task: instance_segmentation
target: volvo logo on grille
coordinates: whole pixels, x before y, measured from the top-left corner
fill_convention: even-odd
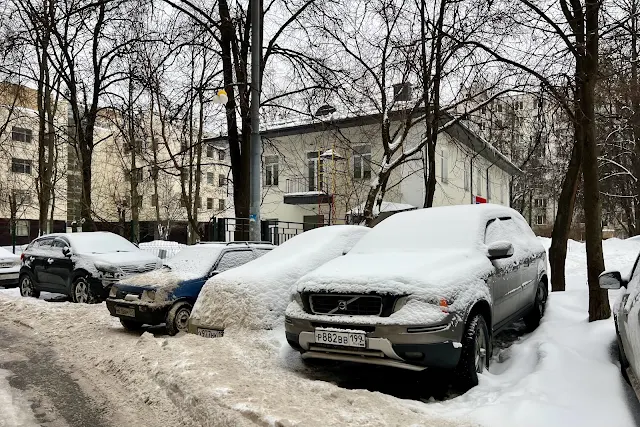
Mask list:
[[[348,302],[344,300],[340,300],[338,303],[338,306],[339,310],[343,310],[343,311],[347,309]]]

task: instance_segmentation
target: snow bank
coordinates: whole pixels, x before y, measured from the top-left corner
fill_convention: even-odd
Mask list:
[[[351,249],[356,242],[371,230],[365,227],[346,225],[323,227],[308,231],[288,240],[283,244],[261,257],[242,266],[222,273],[208,280],[201,291],[190,318],[199,325],[225,329],[232,327],[241,327],[253,329],[271,329],[283,322],[282,317],[289,300],[290,290],[295,281],[304,274]]]

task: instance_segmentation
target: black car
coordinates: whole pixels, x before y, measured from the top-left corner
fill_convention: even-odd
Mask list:
[[[21,255],[22,265],[20,270],[19,283],[21,295],[39,297],[41,291],[66,294],[75,302],[84,303],[94,303],[103,300],[108,294],[111,285],[117,281],[135,274],[154,270],[161,265],[161,260],[154,255],[143,251],[121,236],[107,232],[85,232],[81,233],[51,234],[40,237],[31,242]]]
[[[205,282],[214,275],[249,262],[265,254],[275,247],[269,243],[255,242],[229,242],[231,243],[201,244],[182,249],[178,254],[166,261],[162,269],[125,279],[112,286],[106,303],[111,315],[119,318],[122,325],[128,330],[138,330],[143,324],[156,325],[164,323],[169,334],[174,335],[182,331],[187,331],[188,323],[192,308]]]

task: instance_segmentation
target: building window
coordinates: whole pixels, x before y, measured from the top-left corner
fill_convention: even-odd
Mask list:
[[[214,148],[212,145],[208,144],[207,143],[206,152],[206,157],[211,158],[215,157],[214,156]]]
[[[158,202],[158,198],[157,194],[153,194],[151,197],[151,206],[153,207],[157,206]]]
[[[224,187],[226,184],[226,178],[224,174],[219,174],[218,179],[218,186],[220,187]]]
[[[536,225],[546,225],[546,214],[542,214],[540,215],[536,215]]]
[[[23,206],[27,205],[31,203],[31,192],[28,190],[12,190],[12,192],[13,198],[17,206]]]
[[[16,236],[21,237],[28,237],[29,235],[29,221],[27,220],[20,220],[16,221]]]
[[[547,199],[545,198],[538,198],[534,199],[534,206],[537,208],[546,208],[547,206]]]
[[[498,112],[502,112],[502,104],[497,104],[497,110]]]
[[[181,195],[180,202],[180,207],[185,208],[186,206],[185,198],[182,196]]]
[[[24,128],[16,127],[12,127],[12,139],[13,141],[24,142],[30,143],[32,140],[32,131],[33,130]]]
[[[502,183],[500,183],[500,202],[503,203],[504,203],[504,184]]]
[[[224,211],[225,209],[225,200],[223,199],[219,199],[218,202],[218,210],[220,211]]]
[[[188,150],[189,146],[186,140],[181,140],[180,145],[181,152],[184,152]]]
[[[207,198],[207,209],[209,210],[213,209],[213,198]]]
[[[279,160],[278,156],[265,156],[265,186],[277,186],[279,181]]]
[[[223,150],[219,150],[218,153],[218,160],[223,161],[225,160],[226,156],[226,152]]]
[[[207,172],[206,177],[207,175],[207,184],[213,185],[214,183],[214,173],[212,172]]]
[[[359,179],[371,179],[371,145],[368,144],[355,147],[353,160],[354,164],[354,178]]]
[[[189,180],[189,171],[186,167],[182,167],[180,170],[181,181],[186,182]]]
[[[319,152],[307,152],[308,166],[308,191],[323,191],[324,173],[324,167],[323,160],[319,156]]]
[[[448,181],[448,154],[446,150],[442,150],[441,155],[441,182],[443,183],[447,183]]]
[[[143,180],[143,168],[137,168],[132,171],[132,177],[135,182],[142,182]]]
[[[12,163],[11,172],[16,173],[31,174],[32,166],[32,162],[33,161],[24,159],[12,158]]]
[[[464,164],[464,190],[467,191],[469,190],[470,180],[470,174],[469,165],[467,161],[465,161]]]

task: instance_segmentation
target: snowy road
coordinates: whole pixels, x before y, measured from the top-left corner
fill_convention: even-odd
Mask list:
[[[158,327],[143,333],[126,332],[103,304],[87,305],[20,297],[16,289],[0,291],[0,427],[41,425],[52,426],[112,426],[129,425],[152,426],[332,426],[493,427],[640,426],[640,404],[620,376],[615,349],[615,332],[612,320],[587,323],[588,292],[585,283],[584,244],[571,242],[567,264],[568,286],[566,292],[552,294],[541,326],[533,334],[526,334],[517,326],[500,334],[489,372],[481,376],[480,385],[461,396],[452,395],[444,385],[447,379],[430,376],[425,380],[414,373],[367,366],[328,365],[311,368],[304,366],[298,354],[287,346],[282,330],[255,332],[231,330],[221,339],[204,339],[193,335],[165,336]],[[611,241],[604,243],[607,268],[628,269],[640,249],[640,241]]]

